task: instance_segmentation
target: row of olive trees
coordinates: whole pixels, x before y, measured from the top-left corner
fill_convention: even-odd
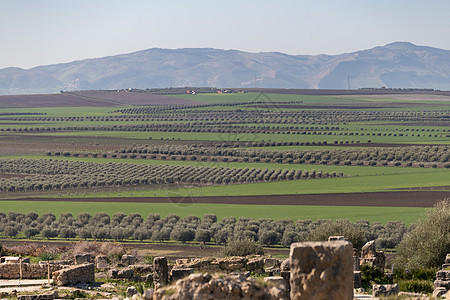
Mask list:
[[[234,168],[191,166],[153,165],[118,163],[106,163],[80,162],[60,160],[6,159],[0,161],[0,173],[22,174],[21,176],[6,178],[0,178],[0,192],[40,191],[60,189],[120,186],[179,184],[220,185],[246,183],[278,181],[287,180],[344,176],[341,174],[331,174],[313,171],[278,169]],[[38,175],[34,176],[22,176],[23,174]]]
[[[202,220],[196,216],[188,216],[184,218],[171,214],[163,218],[156,214],[150,214],[145,220],[138,214],[126,215],[122,213],[115,214],[111,217],[104,213],[97,213],[93,215],[82,213],[75,217],[69,213],[61,214],[59,218],[49,212],[40,216],[35,213],[22,214],[11,212],[7,214],[0,213],[0,230],[5,236],[14,237],[21,234],[29,238],[38,237],[42,238],[87,239],[120,241],[130,239],[141,241],[145,240],[164,241],[173,240],[182,242],[195,241],[205,243],[213,242],[217,244],[226,244],[228,240],[236,238],[246,238],[267,245],[280,245],[287,247],[294,242],[310,240],[325,240],[332,235],[343,235],[351,241],[359,249],[365,242],[376,239],[379,246],[385,248],[393,248],[401,241],[403,236],[408,230],[404,223],[398,222],[388,222],[384,225],[379,223],[373,223],[363,220],[354,223],[347,220],[339,220],[334,222],[330,220],[300,220],[296,221],[288,220],[281,220],[240,218],[237,220],[233,217],[225,218],[219,223],[215,215],[205,215]]]
[[[417,162],[450,162],[450,147],[446,146],[420,146],[398,147],[375,147],[367,149],[355,148],[328,149],[310,150],[275,150],[236,148],[206,147],[194,145],[195,146],[175,146],[171,145],[147,146],[143,145],[139,146],[134,146],[117,150],[114,153],[121,154],[146,154],[186,156],[203,156],[226,157],[231,161],[234,158],[245,158],[254,160],[256,157],[261,161],[268,159],[274,160],[279,159],[283,161],[287,159],[309,161],[313,160],[316,162],[325,161],[329,162],[336,161],[342,162],[347,161],[354,162],[358,161]]]

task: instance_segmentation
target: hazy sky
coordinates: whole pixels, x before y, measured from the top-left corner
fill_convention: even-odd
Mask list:
[[[415,44],[450,49],[449,27],[450,0],[281,0],[277,1],[229,0],[188,1],[164,0],[157,1],[143,0],[0,0],[0,68],[12,66],[26,68],[42,65],[132,52],[149,48],[209,47],[223,49],[234,49],[253,52],[277,51],[292,54],[336,54],[370,48],[397,41],[408,41]]]

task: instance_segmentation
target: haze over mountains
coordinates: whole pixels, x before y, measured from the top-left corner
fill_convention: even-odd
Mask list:
[[[19,68],[10,68],[0,69],[0,94],[15,94],[48,93],[75,90],[172,87],[181,86],[201,86],[245,88],[257,87],[276,88],[347,89],[349,77],[351,89],[371,87],[406,88],[428,88],[450,90],[450,51],[430,47],[420,46],[405,42],[397,42],[388,45],[341,55],[290,55],[276,52],[262,53],[251,53],[233,50],[222,50],[207,48],[179,49],[161,49],[157,48],[121,55],[76,61],[68,63],[42,66],[26,70]]]

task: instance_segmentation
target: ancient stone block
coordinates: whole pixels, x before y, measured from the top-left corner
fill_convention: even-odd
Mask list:
[[[281,264],[279,260],[275,258],[271,258],[269,257],[264,259],[264,268],[279,268]]]
[[[86,263],[88,264],[76,265],[53,272],[52,276],[54,283],[60,286],[71,286],[80,283],[91,283],[95,282],[95,277],[94,270],[95,272],[94,264]]]
[[[250,258],[247,263],[245,267],[248,271],[264,270],[264,258],[260,257],[256,257],[254,258]]]
[[[103,269],[108,267],[108,261],[106,256],[100,255],[98,256],[96,256],[95,259],[96,268],[99,269]]]
[[[131,269],[127,268],[125,269],[111,269],[109,272],[109,277],[113,278],[114,279],[129,279],[133,277],[134,275],[134,271]]]
[[[441,287],[437,288],[435,288],[433,292],[433,297],[437,298],[441,298],[442,296],[446,295],[447,290],[445,288]]]
[[[353,286],[356,290],[357,289],[362,287],[362,280],[361,271],[355,271],[353,272],[354,274]]]
[[[439,270],[436,274],[436,279],[439,280],[449,280],[450,282],[450,270]]]
[[[171,281],[175,281],[183,278],[188,276],[194,272],[193,268],[175,268],[171,270],[171,274],[170,279],[171,277]]]
[[[434,288],[436,289],[441,287],[446,289],[449,290],[450,288],[450,280],[435,280],[434,283]]]
[[[378,297],[382,296],[386,297],[388,296],[397,295],[399,292],[399,285],[397,284],[387,285],[379,284],[375,284],[377,285],[373,285],[373,289],[372,296],[374,297]]]
[[[75,255],[75,264],[81,264],[90,263],[92,262],[92,258],[90,254],[79,254]]]
[[[361,259],[360,264],[368,264],[372,265],[376,267],[380,270],[383,271],[385,266],[386,258],[383,251],[376,251],[375,242],[374,240],[373,240],[368,242],[362,247],[361,254]]]
[[[140,264],[138,265],[135,264],[133,265],[128,266],[128,269],[132,269],[134,272],[135,273],[144,274],[149,273],[153,273],[154,270],[152,265],[142,264]]]
[[[288,258],[289,259],[285,259],[281,264],[280,269],[282,272],[285,271],[290,271],[290,259]]]
[[[135,264],[136,260],[136,257],[132,255],[130,255],[124,254],[121,259],[121,263],[126,266],[132,265]]]
[[[269,276],[264,278],[264,282],[276,285],[285,285],[285,279],[283,277],[279,276]]]
[[[360,260],[359,256],[355,256],[354,254],[353,258],[354,262],[353,266],[355,271],[360,271]]]
[[[353,299],[353,248],[351,243],[344,241],[336,241],[332,242],[313,242],[295,243],[291,245],[290,258],[291,269],[290,274],[291,299],[306,299],[311,300],[336,299],[349,300]]]
[[[156,257],[154,260],[153,268],[154,266],[154,272],[155,272],[153,277],[155,281],[165,286],[168,282],[168,266],[166,257]]]
[[[284,278],[286,286],[287,293],[288,292],[290,292],[290,271],[281,271],[280,274],[280,276]]]
[[[450,264],[450,254],[448,254],[446,255],[445,264]]]
[[[233,257],[225,258],[221,259],[217,259],[219,266],[222,270],[231,271],[233,271],[241,269],[245,266],[246,262],[246,258],[244,257],[240,257],[237,256]]]

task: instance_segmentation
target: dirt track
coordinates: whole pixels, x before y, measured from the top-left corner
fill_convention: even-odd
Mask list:
[[[440,190],[442,191],[404,191],[392,192],[358,193],[326,194],[292,195],[274,195],[252,196],[226,196],[204,197],[145,197],[123,198],[30,198],[16,199],[11,201],[62,201],[85,202],[124,202],[147,203],[199,203],[222,204],[270,205],[308,205],[331,206],[369,206],[392,207],[431,207],[438,201],[446,198],[450,198],[450,191]]]

